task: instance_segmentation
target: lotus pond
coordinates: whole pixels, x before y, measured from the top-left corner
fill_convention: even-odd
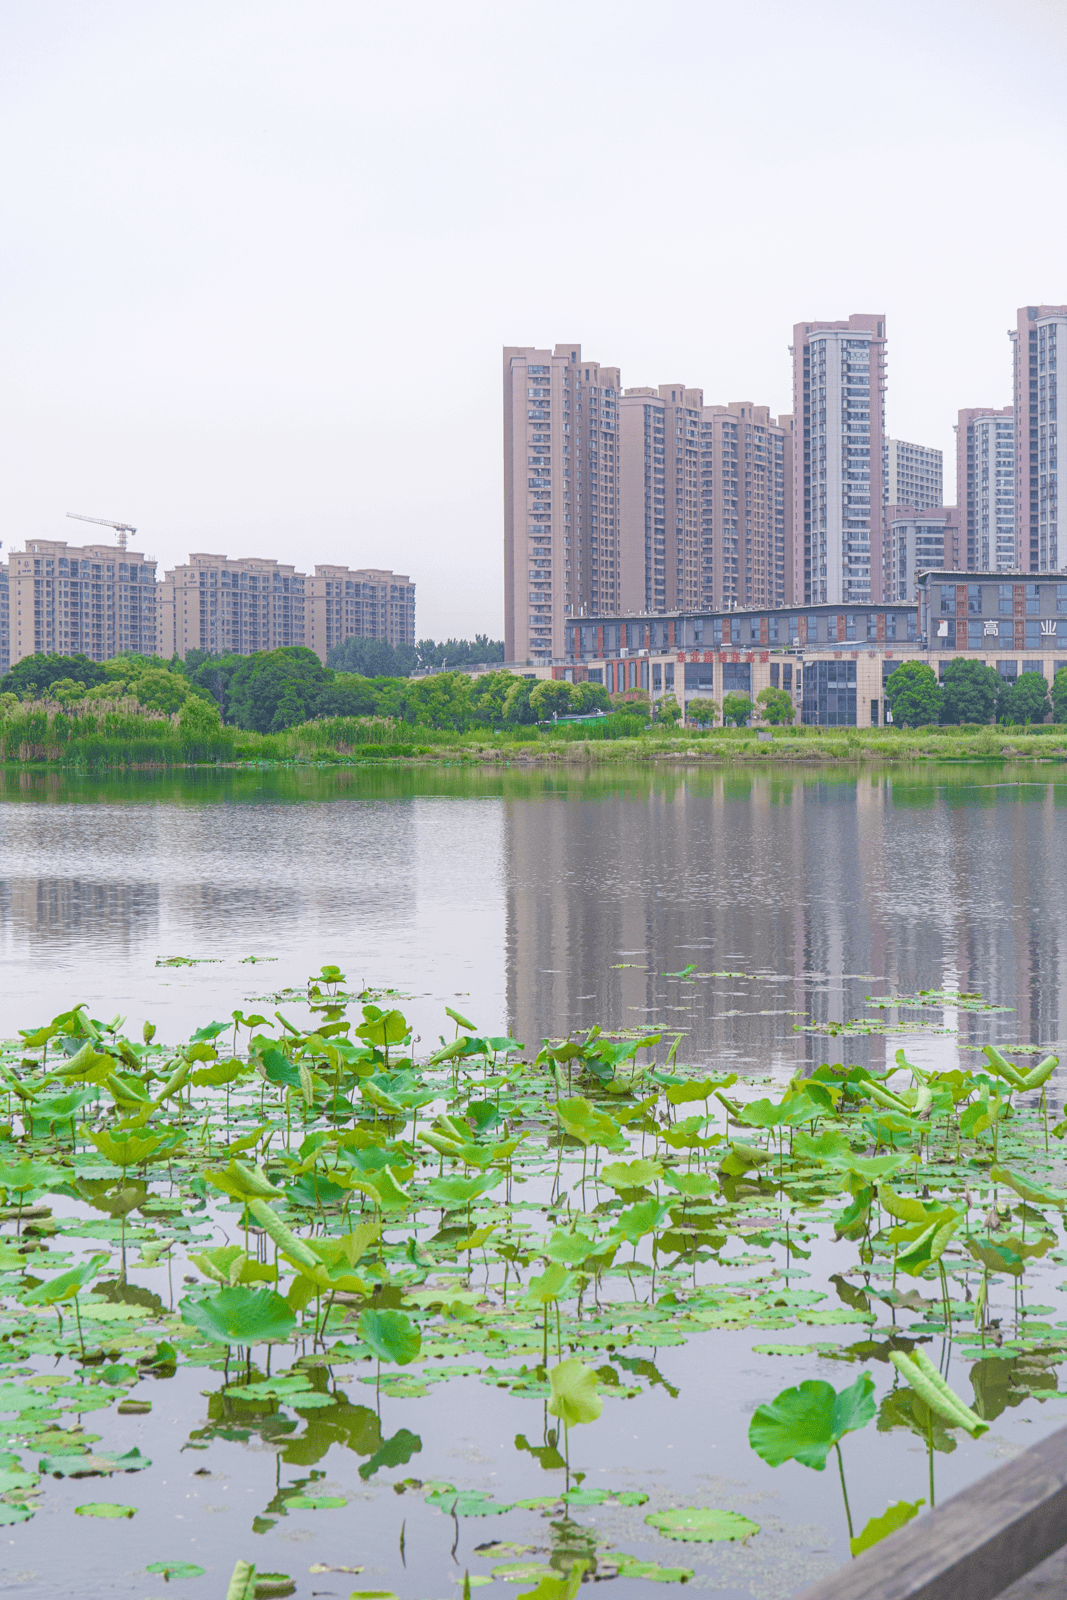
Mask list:
[[[76,1005],[25,1029],[0,1057],[5,1126],[0,1144],[0,1521],[6,1586],[23,1594],[440,1597],[490,1585],[499,1594],[572,1600],[582,1582],[612,1580],[624,1596],[660,1594],[665,1583],[783,1598],[1067,1419],[1056,1368],[1067,1359],[1061,1122],[1051,1103],[1057,1060],[1032,1047],[974,1049],[965,1066],[919,1066],[888,1049],[888,1068],[849,1065],[849,1036],[819,1039],[829,1062],[777,1084],[688,1064],[683,1034],[588,1028],[545,1042],[483,1035],[475,1018],[448,1007],[436,1048],[414,1049],[402,995],[353,989],[339,967],[325,966],[305,984],[206,1019],[184,1042],[165,1045]],[[897,995],[895,1018],[911,1011],[991,1016],[977,994]]]

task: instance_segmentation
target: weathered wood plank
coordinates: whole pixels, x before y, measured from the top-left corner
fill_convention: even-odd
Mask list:
[[[1061,1429],[1011,1462],[881,1542],[835,1574],[804,1591],[798,1600],[993,1600],[1067,1544],[1067,1429]],[[1035,1587],[1032,1595],[1051,1594],[1050,1588]]]

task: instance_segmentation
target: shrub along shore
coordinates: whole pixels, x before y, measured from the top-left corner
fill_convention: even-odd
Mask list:
[[[660,701],[653,724],[647,695],[609,697],[600,685],[533,681],[499,670],[478,675],[443,673],[426,679],[368,678],[324,668],[309,650],[287,649],[256,656],[173,661],[121,656],[101,665],[81,658],[31,657],[0,682],[0,760],[8,764],[92,770],[257,764],[347,765],[386,761],[505,765],[656,762],[885,762],[923,760],[1067,760],[1067,722],[935,722],[952,700],[935,702],[926,683],[902,685],[928,725],[866,729],[794,727],[782,719],[793,707],[728,695],[723,707],[703,702],[704,727],[683,726],[677,703]],[[1057,693],[1049,710],[1053,716],[1066,707]],[[724,710],[736,723],[714,726]],[[744,726],[748,714],[764,726]]]

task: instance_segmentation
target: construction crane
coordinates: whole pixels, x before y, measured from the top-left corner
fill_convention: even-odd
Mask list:
[[[67,517],[73,519],[110,527],[116,531],[120,550],[125,551],[127,547],[127,536],[137,534],[135,527],[107,519],[98,518],[75,513],[66,513]]]

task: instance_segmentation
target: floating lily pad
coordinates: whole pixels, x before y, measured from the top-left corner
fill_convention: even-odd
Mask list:
[[[337,1509],[344,1508],[348,1502],[343,1496],[308,1496],[298,1495],[286,1499],[285,1504],[287,1509],[313,1510]]]
[[[647,1514],[644,1521],[666,1537],[676,1540],[697,1542],[744,1541],[761,1530],[759,1525],[738,1513],[709,1508],[687,1508]]]
[[[206,1569],[198,1565],[187,1562],[177,1561],[175,1562],[157,1562],[147,1566],[146,1571],[153,1574],[163,1575],[166,1580],[177,1579],[189,1579],[204,1576]]]
[[[91,1502],[75,1508],[75,1514],[83,1516],[105,1519],[130,1519],[137,1513],[137,1507],[108,1502]]]

